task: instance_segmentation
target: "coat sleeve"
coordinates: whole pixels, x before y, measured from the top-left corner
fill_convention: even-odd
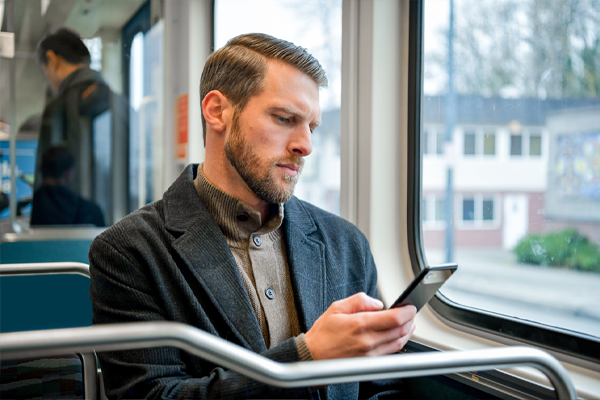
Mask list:
[[[310,398],[312,393],[306,388],[282,389],[269,386],[232,371],[224,369],[173,347],[162,347],[145,349],[98,353],[103,374],[105,388],[108,398],[157,398],[164,399],[191,398],[295,398],[299,397]],[[89,255],[91,279],[90,292],[94,312],[93,324],[101,324],[144,321],[166,321],[161,305],[162,301],[155,293],[154,283],[141,263],[123,254],[101,238],[97,238],[92,244]],[[290,362],[301,361],[294,337],[261,354],[266,357],[279,362]],[[200,371],[200,374],[190,375],[191,370]]]

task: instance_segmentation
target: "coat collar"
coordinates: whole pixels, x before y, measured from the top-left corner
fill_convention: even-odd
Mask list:
[[[232,331],[244,346],[260,353],[267,349],[235,260],[219,227],[199,196],[194,185],[198,164],[187,167],[164,195],[165,227],[177,238],[174,247],[222,315]],[[315,222],[303,204],[295,197],[285,205],[284,230],[290,273],[302,330],[307,331],[324,311],[325,287],[324,272],[324,245],[317,239],[312,237],[317,230]]]

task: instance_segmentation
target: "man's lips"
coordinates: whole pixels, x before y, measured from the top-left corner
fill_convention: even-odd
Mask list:
[[[288,164],[277,164],[278,167],[282,168],[285,172],[286,173],[291,176],[296,176],[298,172],[299,168],[298,164],[290,163]]]

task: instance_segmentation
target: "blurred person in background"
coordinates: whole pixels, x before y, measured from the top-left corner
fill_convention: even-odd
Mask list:
[[[59,28],[45,36],[38,44],[37,51],[39,64],[53,95],[47,102],[42,117],[36,159],[36,175],[34,181],[34,190],[39,189],[43,183],[42,156],[47,149],[57,146],[63,146],[76,158],[67,187],[74,193],[81,197],[97,203],[106,208],[111,198],[110,187],[98,189],[97,182],[110,182],[110,169],[95,164],[98,152],[95,146],[101,143],[105,146],[111,146],[117,136],[127,135],[127,108],[119,106],[121,98],[113,93],[98,71],[90,69],[91,55],[78,33],[65,28]],[[108,148],[103,153],[109,155],[113,148]],[[110,159],[104,162],[110,165]],[[40,202],[34,200],[34,206]],[[109,211],[104,209],[105,214]]]
[[[70,190],[68,187],[73,175],[73,168],[76,163],[76,159],[65,146],[49,147],[43,154],[40,167],[42,178],[42,185],[34,191],[31,220],[31,225],[93,225],[101,227],[105,226],[102,212],[96,204],[83,198]]]

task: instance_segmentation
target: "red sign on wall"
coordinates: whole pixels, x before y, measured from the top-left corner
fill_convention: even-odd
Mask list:
[[[179,160],[187,160],[188,140],[188,124],[189,116],[188,112],[189,104],[188,94],[187,93],[178,97],[176,103],[176,158]]]

